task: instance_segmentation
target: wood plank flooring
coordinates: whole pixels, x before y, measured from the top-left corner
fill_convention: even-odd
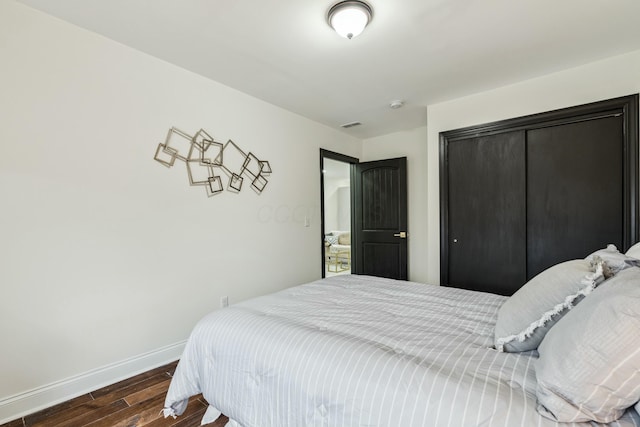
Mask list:
[[[178,362],[174,362],[149,371],[35,413],[1,425],[0,427],[109,427],[192,427],[200,426],[200,421],[207,407],[206,403],[201,395],[192,397],[184,414],[177,418],[164,419],[161,412],[170,381]],[[221,416],[213,423],[207,425],[211,427],[224,427],[229,418]]]

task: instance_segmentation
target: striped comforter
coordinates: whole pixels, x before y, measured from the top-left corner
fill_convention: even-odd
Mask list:
[[[295,427],[318,426],[452,426],[558,426],[536,412],[535,352],[516,354],[500,353],[493,349],[493,331],[498,309],[506,298],[498,295],[365,276],[343,275],[310,283],[244,302],[212,313],[201,320],[194,329],[172,380],[165,404],[165,416],[182,414],[190,396],[203,393],[210,406],[202,422],[211,422],[222,412],[230,418],[229,426],[256,427],[282,426]],[[611,426],[640,426],[640,416],[632,409]],[[566,426],[585,426],[593,424],[574,423]]]

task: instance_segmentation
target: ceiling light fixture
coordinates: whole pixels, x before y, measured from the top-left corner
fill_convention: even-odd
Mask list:
[[[330,26],[341,36],[350,39],[357,36],[361,33],[371,20],[373,16],[372,8],[366,2],[355,0],[357,1],[341,1],[330,8],[327,15],[327,20]]]

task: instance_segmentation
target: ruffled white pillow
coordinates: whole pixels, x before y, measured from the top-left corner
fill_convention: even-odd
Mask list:
[[[598,257],[605,261],[606,264],[612,275],[614,275],[627,268],[634,266],[640,266],[640,259],[623,254],[619,252],[615,245],[609,244],[606,248],[594,252],[585,258],[588,262],[593,262],[596,257]],[[605,276],[609,276],[605,270]]]
[[[594,256],[596,263],[593,267],[590,261],[584,260],[573,260],[564,262],[551,267],[537,275],[528,282],[506,301],[499,310],[495,331],[494,343],[497,350],[509,352],[520,352],[533,350],[537,348],[547,332],[564,314],[605,280],[603,261]]]
[[[638,259],[640,259],[640,243],[637,243],[631,247],[626,253],[626,256]]]

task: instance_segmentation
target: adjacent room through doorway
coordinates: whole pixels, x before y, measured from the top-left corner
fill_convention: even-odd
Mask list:
[[[351,166],[352,162],[357,160],[323,150],[321,154],[322,181],[323,241],[323,277],[327,277],[342,274],[350,274],[352,270],[351,258],[352,254],[351,248],[352,232],[352,215]]]

